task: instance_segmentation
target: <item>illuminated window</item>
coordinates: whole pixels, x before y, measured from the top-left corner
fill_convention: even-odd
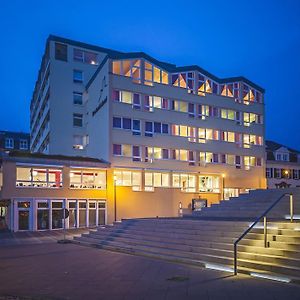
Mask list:
[[[220,193],[220,177],[216,176],[199,176],[199,191],[202,192]]]
[[[187,73],[179,73],[177,74],[172,74],[172,85],[175,86],[183,88],[187,88]]]
[[[140,191],[141,189],[141,172],[136,171],[116,170],[114,172],[115,179],[116,177],[115,184],[118,186],[132,186],[132,190],[136,191]]]
[[[97,59],[97,54],[95,53],[82,50],[78,49],[75,48],[73,51],[73,60],[78,62],[82,62],[94,65],[98,64]]]
[[[219,132],[220,131],[211,129],[203,128],[198,128],[198,139],[199,143],[205,143],[207,139],[208,140],[218,140],[219,138]]]
[[[205,76],[199,73],[198,76],[198,95],[203,96],[205,96],[205,93],[217,93],[218,89],[218,84]]]
[[[62,187],[62,170],[58,169],[53,169],[38,167],[31,168],[29,167],[17,167],[16,172],[16,187],[29,187],[52,188],[58,188]]]
[[[87,189],[106,189],[106,173],[105,171],[97,170],[91,170],[85,169],[87,170],[77,169],[71,169],[70,174],[70,188]]]
[[[199,160],[200,164],[213,163],[214,161],[213,153],[211,152],[199,152]]]
[[[86,135],[74,135],[73,138],[73,149],[82,150],[88,145],[88,136]]]
[[[256,158],[252,156],[244,156],[244,166],[246,170],[249,170],[251,166],[252,167],[256,166]]]
[[[148,191],[153,191],[154,189],[154,187],[169,187],[169,180],[170,176],[169,173],[151,172],[145,172],[145,190]]]
[[[113,155],[116,156],[120,156],[125,157],[132,158],[133,161],[140,161],[141,159],[141,155],[140,146],[131,145],[121,144],[113,144]]]
[[[242,85],[242,92],[243,100],[245,104],[249,104],[251,102],[255,102],[262,103],[262,94],[244,83]]]
[[[191,174],[173,173],[172,178],[172,186],[175,188],[181,188],[182,191],[187,192],[195,192],[196,190],[196,176]]]
[[[141,83],[141,60],[139,59],[133,59],[131,60],[125,60],[113,61],[112,66],[113,74],[121,75],[123,76],[130,77],[132,78],[134,83]]]
[[[152,86],[153,84],[153,82],[165,84],[168,84],[168,73],[164,71],[150,63],[146,61],[145,60],[144,82],[145,83],[143,84]]]
[[[204,119],[210,115],[210,107],[207,105],[198,105],[198,117],[201,117],[199,118]]]
[[[220,87],[220,95],[229,97],[233,97],[238,100],[239,100],[240,96],[240,91],[239,93],[240,87],[239,83],[229,83],[227,84],[221,84]]]
[[[163,157],[163,149],[158,147],[145,147],[145,161],[147,162],[151,162],[155,159],[162,159]]]

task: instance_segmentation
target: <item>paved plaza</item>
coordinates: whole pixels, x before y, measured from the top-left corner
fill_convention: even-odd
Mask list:
[[[1,244],[0,249],[0,299],[25,299],[29,300],[36,299],[83,299],[87,300],[96,299],[128,299],[132,300],[139,299],[173,299],[206,299],[213,300],[240,299],[244,300],[251,299],[265,300],[286,299],[300,299],[300,286],[253,278],[243,275],[233,277],[230,273],[208,270],[190,266],[170,263],[158,260],[118,253],[70,244],[57,244],[54,238],[46,240],[42,235],[38,238],[34,237],[36,243],[26,243],[24,239],[14,238],[19,241],[17,245]]]

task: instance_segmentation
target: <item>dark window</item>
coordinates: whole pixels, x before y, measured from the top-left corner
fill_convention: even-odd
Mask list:
[[[121,118],[119,117],[113,117],[113,128],[121,128]]]
[[[226,163],[226,155],[225,154],[221,154],[221,163]]]
[[[193,103],[189,103],[188,106],[188,112],[190,117],[194,117],[194,104]]]
[[[162,158],[164,159],[168,159],[169,157],[169,153],[168,149],[162,149]]]
[[[142,160],[140,158],[140,147],[138,146],[134,146],[132,147],[133,157],[133,161],[138,161]]]
[[[83,125],[83,115],[81,114],[73,114],[73,126],[80,127],[84,126]]]
[[[68,60],[67,57],[67,45],[59,43],[55,43],[55,59],[58,60],[66,61]]]
[[[140,132],[140,120],[133,120],[132,127],[133,135],[138,135],[142,134]]]
[[[123,129],[131,129],[131,119],[129,118],[123,118]]]
[[[140,95],[135,93],[133,95],[133,108],[135,109],[139,109],[141,108]]]
[[[157,122],[154,122],[154,132],[157,133],[161,133],[161,123]]]
[[[113,101],[120,101],[120,91],[116,90],[113,90],[113,94],[112,92],[113,96]]]
[[[117,144],[113,144],[113,154],[116,155],[121,155],[121,145]]]
[[[214,153],[213,154],[213,161],[214,163],[218,163],[218,154]]]
[[[145,136],[149,136],[152,137],[153,133],[153,123],[151,122],[146,121],[145,124]]]
[[[83,72],[79,70],[73,70],[73,82],[78,83],[82,83],[83,81]]]
[[[73,103],[77,105],[82,105],[83,101],[82,100],[82,93],[78,92],[73,92]]]
[[[169,132],[169,125],[167,124],[162,124],[162,133],[164,134],[168,134]]]
[[[261,166],[262,164],[262,159],[261,158],[257,158],[256,160],[256,164],[257,166]]]
[[[168,99],[164,98],[162,100],[162,109],[168,109]]]

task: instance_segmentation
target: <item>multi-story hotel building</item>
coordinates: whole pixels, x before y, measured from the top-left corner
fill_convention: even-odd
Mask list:
[[[249,189],[266,188],[265,168],[264,123],[264,89],[243,77],[236,77],[221,79],[195,65],[182,67],[159,61],[142,52],[125,53],[49,35],[30,107],[31,117],[31,151],[49,154],[60,154],[72,156],[83,156],[101,159],[110,162],[114,173],[120,207],[118,217],[141,217],[157,215],[176,215],[180,201],[183,207],[190,207],[191,199],[201,197],[206,199],[211,203]],[[166,199],[171,200],[167,207],[162,208]]]

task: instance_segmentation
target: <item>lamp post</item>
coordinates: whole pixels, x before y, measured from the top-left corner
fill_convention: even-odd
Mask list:
[[[117,176],[115,175],[113,176],[114,182],[114,220],[116,223],[117,219],[117,204],[116,199],[117,201],[116,196],[116,190]]]
[[[223,191],[222,195],[222,199],[225,200],[225,196],[224,198],[225,194],[225,175],[223,172],[222,177],[222,191]]]

